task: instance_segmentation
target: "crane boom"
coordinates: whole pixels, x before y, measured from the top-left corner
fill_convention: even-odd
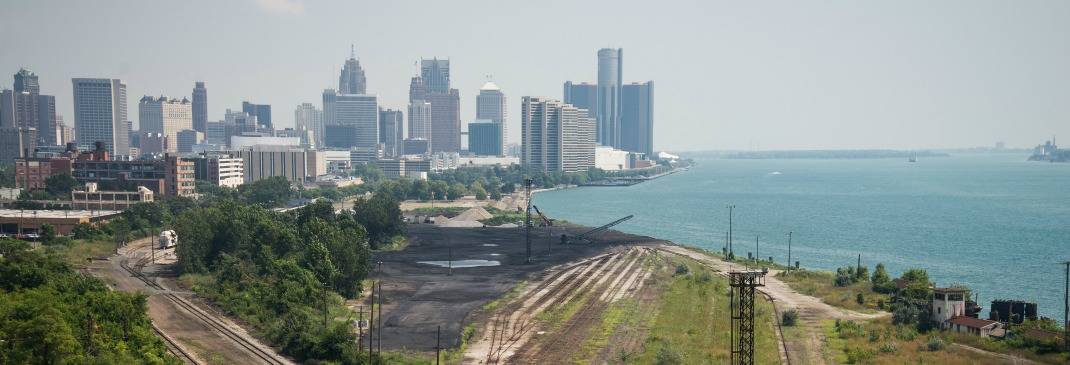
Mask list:
[[[533,208],[544,223],[547,226],[552,226],[552,221],[545,216],[537,207],[538,206],[532,205]]]

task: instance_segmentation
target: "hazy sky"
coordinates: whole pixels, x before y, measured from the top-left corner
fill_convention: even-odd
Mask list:
[[[127,82],[131,117],[136,120],[138,99],[143,95],[189,96],[195,80],[206,81],[209,92],[209,120],[221,120],[226,108],[239,109],[243,100],[271,104],[276,126],[292,126],[294,106],[304,101],[319,105],[322,88],[337,88],[338,72],[353,43],[367,75],[369,93],[379,94],[383,107],[405,108],[409,78],[418,72],[415,62],[422,57],[450,58],[453,87],[460,89],[462,121],[474,119],[475,95],[489,73],[509,97],[509,140],[519,142],[521,95],[561,97],[564,80],[595,82],[597,48],[624,47],[624,81],[655,80],[655,148],[673,150],[719,149],[902,148],[988,146],[1001,139],[1011,146],[1031,146],[1055,134],[1070,143],[1070,1],[547,1],[329,1],[307,0],[104,1],[0,0],[0,74],[6,89],[19,66],[28,66],[40,76],[43,92],[57,96],[58,111],[73,125],[71,77],[117,77]]]

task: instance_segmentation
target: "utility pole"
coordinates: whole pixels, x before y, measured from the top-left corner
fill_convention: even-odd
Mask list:
[[[369,360],[371,362],[374,337],[374,333],[375,301],[375,285],[374,282],[371,286],[371,307],[369,311],[369,315],[368,348],[368,352]]]
[[[525,222],[526,259],[526,263],[532,263],[531,242],[531,188],[534,181],[530,178],[526,178],[524,179],[526,199]]]
[[[734,259],[734,249],[732,239],[733,238],[732,231],[733,211],[736,205],[732,204],[728,204],[729,212],[729,222],[728,245],[729,259]]]
[[[756,239],[755,244],[756,242],[755,257],[755,262],[756,266],[760,261],[759,257],[759,235],[756,235]]]
[[[437,325],[436,336],[436,344],[435,348],[436,352],[436,359],[435,364],[438,365],[440,364],[440,352],[441,346],[440,341],[441,325],[439,325],[438,327]]]
[[[376,351],[381,357],[383,354],[383,280],[379,280],[379,323],[376,323],[377,328],[379,328],[379,347]]]
[[[150,238],[151,254],[151,263],[155,265],[155,248],[159,241],[159,239],[155,229],[152,229],[151,231],[154,237]]]
[[[1065,274],[1064,303],[1064,345],[1069,352],[1070,350],[1070,261],[1063,262],[1066,272]]]
[[[359,305],[358,333],[358,353],[363,352],[364,328],[364,322],[363,318],[364,310],[364,305]]]
[[[791,251],[791,245],[792,233],[793,232],[789,231],[788,236],[788,260],[787,265],[789,272],[792,268]]]

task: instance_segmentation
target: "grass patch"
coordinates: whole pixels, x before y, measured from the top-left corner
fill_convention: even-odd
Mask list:
[[[514,210],[503,210],[490,207],[485,209],[494,216],[491,218],[480,220],[480,222],[488,226],[497,226],[503,224],[521,222],[518,224],[523,225],[523,221],[527,218],[525,212],[518,212]],[[537,226],[540,220],[540,219],[536,213],[532,210],[532,220]]]
[[[381,244],[377,250],[372,250],[375,252],[388,252],[403,251],[408,247],[409,243],[408,239],[403,235],[397,235],[391,239],[388,243]]]
[[[43,246],[50,253],[56,254],[61,256],[65,262],[75,267],[84,267],[87,263],[87,258],[97,258],[108,257],[114,254],[116,246],[115,243],[105,240],[74,240],[70,246],[57,245],[51,246]]]
[[[943,364],[951,365],[970,364],[1001,363],[997,358],[950,346],[933,346],[932,344],[949,344],[957,337],[936,331],[920,335],[913,327],[893,325],[888,317],[864,322],[844,321],[825,321],[823,326],[827,339],[827,360],[837,363],[852,364]]]
[[[677,360],[683,363],[725,363],[729,358],[729,336],[731,326],[727,280],[712,274],[709,270],[690,259],[672,258],[669,266],[674,273],[676,266],[682,264],[688,267],[687,273],[664,279],[669,283],[661,298],[661,304],[655,314],[651,329],[646,339],[641,353],[636,354],[634,360],[639,363],[654,363]],[[756,322],[756,363],[767,364],[776,364],[780,362],[777,339],[773,326],[773,312],[771,304],[760,299],[756,304],[755,316]]]
[[[469,207],[458,207],[421,207],[406,211],[406,212],[424,215],[442,215],[451,216],[459,214],[471,208]]]
[[[482,310],[489,312],[494,310],[504,303],[510,302],[517,297],[525,289],[528,284],[528,281],[522,281],[513,287],[510,291],[506,293],[502,296],[492,301],[488,302],[481,307]]]
[[[819,298],[826,303],[838,307],[862,312],[873,313],[883,310],[882,303],[890,303],[890,295],[873,292],[870,281],[863,281],[843,287],[835,286],[835,274],[830,272],[800,269],[802,270],[783,271],[777,274],[776,278],[786,283],[793,289],[803,294]],[[859,292],[863,295],[863,304],[857,301]]]

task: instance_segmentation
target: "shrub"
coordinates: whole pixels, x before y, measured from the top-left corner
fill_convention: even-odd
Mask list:
[[[900,327],[897,333],[897,338],[903,341],[913,341],[918,335],[918,333],[914,328]]]
[[[893,343],[887,342],[883,344],[882,344],[879,349],[881,353],[894,353],[898,351],[898,350],[897,346]]]
[[[683,264],[678,264],[675,270],[675,274],[680,275],[685,275],[689,273],[689,268],[687,265]]]
[[[946,345],[944,341],[940,338],[932,335],[929,339],[926,345],[927,350],[935,352],[935,351],[939,351],[944,349]]]
[[[695,277],[695,281],[699,283],[706,283],[712,281],[712,275],[707,271],[703,271],[696,275]]]
[[[788,309],[782,313],[782,325],[791,327],[796,325],[798,320],[798,311],[795,309]]]
[[[872,342],[876,342],[880,340],[881,336],[881,334],[879,330],[875,329],[869,331],[869,341]]]
[[[861,305],[865,303],[865,299],[864,294],[860,292],[856,296],[856,302]]]
[[[862,326],[856,322],[852,321],[838,321],[836,329],[839,334],[841,338],[845,339],[861,337],[865,336],[866,332]]]
[[[912,324],[916,323],[920,311],[912,305],[906,304],[901,304],[894,307],[892,315],[892,323],[898,325]]]
[[[656,355],[655,364],[660,365],[671,365],[684,364],[683,359],[681,355],[670,347],[667,343],[659,349]]]
[[[875,355],[873,351],[869,349],[865,348],[851,348],[846,350],[847,359],[847,363],[852,364],[864,363]]]

